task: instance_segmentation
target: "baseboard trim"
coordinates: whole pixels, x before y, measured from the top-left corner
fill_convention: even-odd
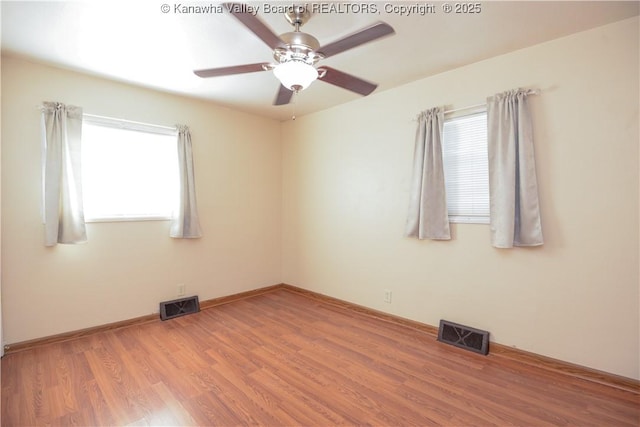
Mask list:
[[[139,317],[97,326],[49,336],[5,345],[4,348],[4,355],[26,350],[36,347],[67,341],[101,332],[117,329],[129,326],[147,323],[155,321],[159,321],[159,315],[154,314]]]
[[[606,372],[593,369],[518,349],[497,343],[491,341],[489,357],[498,357],[510,359],[518,363],[536,367],[578,379],[593,382],[640,395],[640,381]],[[268,293],[280,290],[285,290],[341,308],[430,334],[436,339],[438,334],[437,327],[373,309],[288,284],[279,284],[226,296],[211,299],[200,302],[200,309],[203,310]],[[7,345],[4,347],[5,355],[44,345],[67,341],[97,333],[155,321],[160,322],[159,314],[152,314],[131,319],[79,330]]]
[[[600,384],[640,395],[640,381],[625,377],[537,354],[518,349],[497,343],[491,341],[489,355],[484,357],[496,357],[507,358],[522,364],[532,366],[575,378]],[[281,288],[343,308],[374,317],[382,320],[422,331],[437,338],[438,328],[434,326],[411,320],[387,313],[372,309],[342,300],[290,285],[283,284]]]
[[[90,335],[97,333],[155,321],[160,321],[159,313],[143,316],[88,328],[49,336],[5,345],[4,348],[4,355],[30,349],[35,347],[67,341]],[[283,288],[281,284],[266,287],[227,296],[210,299],[200,302],[200,310],[209,308],[252,297]]]
[[[245,299],[257,296],[263,294],[275,291],[275,290],[282,289],[284,285],[282,284],[274,285],[234,294],[227,296],[215,298],[200,302],[200,308],[201,310]]]
[[[601,384],[640,395],[640,381],[614,374],[594,369],[538,354],[492,342],[490,344],[491,352],[495,357],[507,358],[521,364],[542,368],[552,372],[559,373],[575,378]]]
[[[438,334],[438,328],[430,325],[404,318],[357,304],[349,302],[305,289],[283,283],[280,288],[311,298],[342,308],[377,318],[377,319],[389,322],[411,328],[416,329],[434,336],[435,339]]]

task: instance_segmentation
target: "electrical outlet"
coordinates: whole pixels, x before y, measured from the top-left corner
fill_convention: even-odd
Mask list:
[[[391,303],[392,298],[392,294],[391,290],[385,289],[384,294],[384,302],[389,303]]]
[[[180,296],[184,296],[186,291],[186,289],[185,284],[181,284],[183,283],[177,285],[177,295]]]

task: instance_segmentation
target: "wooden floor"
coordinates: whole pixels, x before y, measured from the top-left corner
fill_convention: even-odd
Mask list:
[[[335,426],[339,425],[418,426],[516,425],[639,426],[640,411],[638,394],[558,374],[510,361],[495,355],[483,356],[436,342],[432,335],[319,301],[288,290],[278,290],[164,322],[157,321],[100,333],[62,343],[50,344],[6,355],[2,360],[2,426],[71,425],[191,425]]]

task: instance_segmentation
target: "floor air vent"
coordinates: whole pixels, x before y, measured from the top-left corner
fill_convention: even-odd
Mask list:
[[[185,298],[162,302],[160,304],[160,314],[161,320],[165,320],[189,314],[195,313],[199,311],[199,303],[198,296],[194,296]]]
[[[446,343],[485,355],[487,355],[489,351],[489,332],[454,323],[446,320],[440,320],[438,336],[438,341]]]

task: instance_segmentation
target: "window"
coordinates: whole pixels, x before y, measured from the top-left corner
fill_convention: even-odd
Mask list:
[[[443,166],[445,174],[445,184],[449,218],[451,222],[466,223],[489,223],[489,188],[487,142],[487,114],[484,112],[472,114],[445,120],[443,132]]]
[[[85,217],[87,221],[166,219],[172,217],[178,202],[179,180],[176,129],[84,115],[82,137],[82,179]]]

